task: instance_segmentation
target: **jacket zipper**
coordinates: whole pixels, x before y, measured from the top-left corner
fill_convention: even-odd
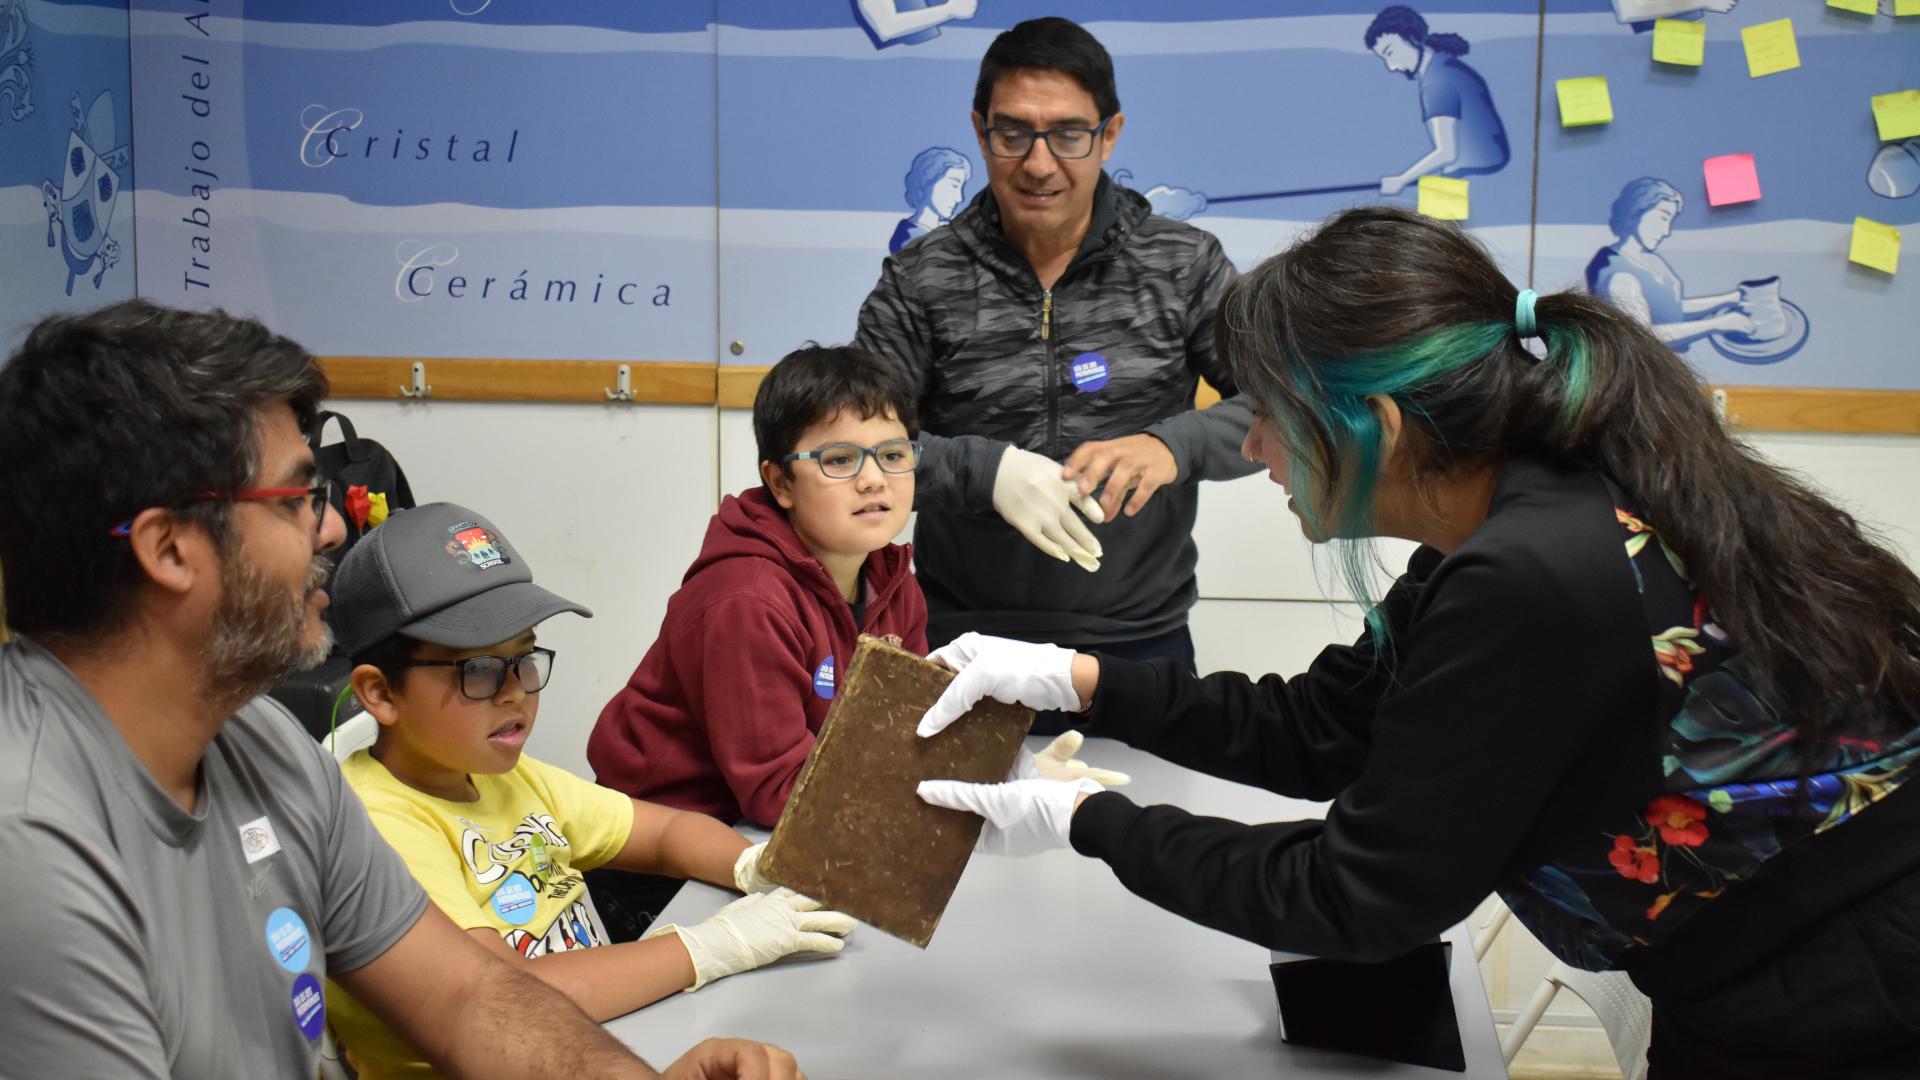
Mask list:
[[[1043,384],[1048,403],[1049,417],[1047,436],[1044,452],[1051,456],[1058,448],[1061,427],[1060,398],[1057,388],[1057,373],[1051,332],[1052,328],[1053,300],[1052,288],[1043,289],[1040,335],[1043,344],[1045,376]]]
[[[903,585],[904,578],[896,574],[881,591],[877,591],[867,607],[865,625],[856,625],[856,637],[877,621],[878,615]]]

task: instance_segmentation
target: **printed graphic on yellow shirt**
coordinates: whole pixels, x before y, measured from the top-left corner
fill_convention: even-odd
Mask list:
[[[461,855],[477,884],[485,885],[499,880],[524,856],[528,856],[534,874],[547,874],[552,867],[548,847],[567,848],[571,845],[551,815],[536,812],[527,814],[516,826],[508,839],[499,843],[490,843],[481,827],[466,818],[457,819],[464,828],[460,840]]]
[[[507,839],[494,843],[475,822],[459,818],[462,829],[459,850],[475,886],[494,886],[485,903],[500,924],[504,941],[525,958],[608,944],[598,931],[587,904],[584,878],[566,865],[564,857],[571,845],[553,817],[536,811],[524,816]]]
[[[585,902],[576,902],[569,906],[548,928],[546,933],[537,937],[525,930],[515,929],[504,935],[505,942],[522,956],[530,958],[567,951],[601,946],[608,943],[598,934]]]

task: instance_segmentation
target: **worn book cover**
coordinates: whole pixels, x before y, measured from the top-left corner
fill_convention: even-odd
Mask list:
[[[766,876],[896,937],[926,948],[971,854],[983,822],[974,814],[927,805],[915,793],[920,781],[934,778],[996,783],[1007,777],[1034,716],[1032,710],[987,699],[936,737],[920,738],[915,732],[921,717],[955,676],[940,665],[863,634],[805,767],[760,862]]]

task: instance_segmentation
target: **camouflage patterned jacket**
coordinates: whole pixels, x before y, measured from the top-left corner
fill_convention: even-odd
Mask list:
[[[1213,349],[1213,308],[1236,272],[1212,234],[1150,213],[1146,199],[1101,175],[1090,229],[1077,255],[1051,290],[1044,290],[1026,260],[1005,238],[993,194],[984,190],[955,219],[884,260],[880,280],[861,309],[855,343],[902,362],[915,382],[926,448],[919,477],[916,565],[930,608],[930,638],[937,643],[967,629],[1085,646],[1155,637],[1183,626],[1196,596],[1194,527],[1199,480],[1232,478],[1254,471],[1238,454],[1251,412],[1238,398],[1201,412],[1191,408],[1201,376],[1231,397],[1235,382]],[[1136,516],[1098,527],[1104,567],[1092,575],[1035,550],[991,509],[992,488],[1001,455],[1008,443],[1061,461],[1084,441],[1117,438],[1145,431],[1165,441],[1178,463],[1179,479]]]

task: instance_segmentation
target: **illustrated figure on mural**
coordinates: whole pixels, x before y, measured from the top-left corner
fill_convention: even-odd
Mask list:
[[[119,244],[108,234],[124,174],[130,163],[130,146],[118,142],[111,92],[103,90],[83,113],[78,95],[70,103],[73,122],[57,185],[50,179],[42,182],[43,205],[48,215],[48,247],[59,246],[68,268],[66,294],[72,295],[75,280],[92,270],[94,287],[100,288],[105,272],[119,262]]]
[[[1395,4],[1380,11],[1365,32],[1365,46],[1382,60],[1387,69],[1418,84],[1420,109],[1432,144],[1428,152],[1400,172],[1380,179],[1380,194],[1393,197],[1425,175],[1457,177],[1494,173],[1505,167],[1511,156],[1505,129],[1484,79],[1462,59],[1470,50],[1468,41],[1456,34],[1431,32],[1425,19],[1411,8]]]
[[[913,213],[898,222],[888,245],[889,254],[896,253],[913,240],[948,222],[965,202],[966,186],[972,177],[972,166],[966,156],[950,147],[930,147],[915,156],[904,178],[905,200]]]
[[[34,59],[31,43],[27,40],[28,30],[24,0],[0,0],[0,120],[22,121],[34,112],[31,87]]]
[[[1426,174],[1459,177],[1496,173],[1512,158],[1506,130],[1483,77],[1463,60],[1471,45],[1458,34],[1432,32],[1424,17],[1410,7],[1394,4],[1379,11],[1363,32],[1364,45],[1390,70],[1417,84],[1420,108],[1430,141],[1427,151],[1399,173],[1369,181],[1215,197],[1191,188],[1161,184],[1144,192],[1157,213],[1182,221],[1221,204],[1375,190],[1383,197],[1396,197]]]
[[[945,0],[941,2],[926,0],[851,0],[855,21],[867,32],[876,49],[899,45],[918,45],[939,36],[939,27],[950,21],[971,19],[976,12],[977,0]]]
[[[1679,273],[1656,251],[1672,232],[1674,219],[1684,210],[1685,200],[1676,187],[1660,178],[1644,177],[1628,182],[1611,205],[1609,225],[1616,241],[1600,249],[1586,267],[1587,289],[1645,322],[1659,338],[1679,352],[1704,335],[1720,353],[1737,362],[1759,364],[1779,362],[1798,351],[1808,338],[1809,324],[1802,309],[1782,298],[1777,275],[1740,282],[1736,289],[1721,293],[1688,295]]]

